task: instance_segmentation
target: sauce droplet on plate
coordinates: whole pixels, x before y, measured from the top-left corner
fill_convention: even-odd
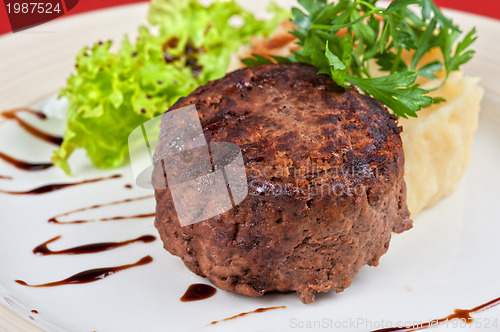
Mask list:
[[[149,235],[145,235],[135,239],[118,242],[106,242],[89,244],[66,249],[62,250],[55,251],[48,249],[48,244],[49,244],[58,240],[62,237],[60,236],[55,237],[41,244],[33,249],[33,253],[37,255],[43,256],[50,255],[78,255],[83,254],[96,253],[101,252],[128,245],[136,242],[140,242],[147,243],[155,241],[156,237]]]
[[[200,283],[196,284],[193,284],[189,286],[185,293],[180,299],[183,302],[187,302],[203,300],[211,297],[216,293],[216,289],[213,287],[209,285],[203,284],[198,284]]]
[[[0,175],[0,179],[11,180],[12,180],[12,177],[10,176]]]
[[[65,285],[78,284],[88,283],[98,281],[118,272],[124,270],[139,266],[148,264],[152,262],[153,258],[149,255],[144,257],[136,263],[112,267],[100,268],[88,270],[78,273],[68,278],[59,281],[51,282],[43,284],[33,285],[28,284],[24,281],[20,280],[15,280],[15,282],[21,285],[29,287],[52,287]]]
[[[14,195],[30,195],[43,194],[63,189],[74,186],[91,183],[98,182],[111,179],[119,178],[122,176],[118,174],[119,175],[114,175],[107,177],[85,180],[79,182],[59,184],[52,184],[46,185],[33,189],[26,191],[10,191],[0,190],[0,193],[4,193]]]

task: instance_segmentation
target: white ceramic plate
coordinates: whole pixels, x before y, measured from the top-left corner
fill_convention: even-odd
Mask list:
[[[208,283],[187,270],[180,261],[163,250],[160,240],[145,244],[140,243],[97,254],[74,256],[34,256],[31,249],[58,234],[63,238],[50,247],[56,249],[95,242],[124,240],[147,234],[157,235],[152,218],[73,225],[48,224],[47,220],[54,215],[80,207],[148,194],[143,188],[126,189],[123,185],[134,182],[127,167],[111,172],[94,171],[81,153],[77,158],[77,179],[68,179],[56,168],[40,172],[22,172],[0,161],[0,175],[11,175],[14,180],[0,180],[0,188],[16,190],[29,189],[48,183],[67,182],[118,173],[124,178],[84,185],[40,196],[15,196],[0,194],[0,300],[11,312],[0,304],[0,331],[38,331],[36,327],[19,319],[12,311],[47,331],[151,331],[319,331],[326,330],[364,331],[409,322],[424,322],[451,314],[454,308],[471,308],[500,296],[500,263],[500,221],[498,204],[500,197],[500,82],[500,48],[497,42],[500,22],[450,10],[450,15],[465,28],[476,25],[480,38],[476,45],[477,55],[466,68],[467,75],[480,76],[486,90],[471,162],[459,188],[454,194],[417,217],[412,230],[393,237],[390,248],[377,268],[364,267],[347,290],[340,294],[319,295],[315,303],[305,306],[292,294],[252,298],[219,291],[211,299],[183,304],[179,299],[189,285],[196,282]],[[29,30],[0,38],[0,110],[28,105],[53,93],[63,85],[72,68],[75,53],[83,46],[97,40],[120,39],[124,32],[134,33],[137,26],[145,21],[147,6],[143,4],[104,10],[60,20]],[[13,123],[8,121],[0,127],[0,149],[23,160],[47,161],[53,147],[32,138]],[[14,283],[15,278],[31,283],[41,283],[62,279],[86,269],[132,263],[147,255],[154,257],[153,263],[121,272],[95,283],[47,288],[28,288]],[[87,212],[89,217],[154,212],[154,200],[150,199],[131,204]],[[500,306],[473,316],[477,320],[467,329],[476,330],[489,324],[489,331],[500,331]],[[260,308],[283,305],[287,308],[252,315],[210,326],[210,322]],[[55,133],[61,130],[61,122],[29,120]],[[259,13],[263,11],[266,1],[256,1],[244,6]],[[445,330],[457,324],[451,323],[438,329]]]

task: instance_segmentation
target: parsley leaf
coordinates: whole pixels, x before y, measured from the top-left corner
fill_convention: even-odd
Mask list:
[[[469,61],[472,57],[475,52],[474,50],[469,50],[468,48],[477,38],[476,34],[476,30],[474,27],[465,37],[462,41],[458,43],[453,56],[449,60],[449,71],[459,70],[459,67]]]
[[[419,69],[417,72],[418,75],[431,79],[435,79],[437,78],[435,74],[435,72],[437,72],[441,70],[443,66],[442,62],[437,61],[433,61],[433,62],[427,64]]]
[[[297,44],[301,47],[288,58],[273,58],[277,63],[292,62],[303,62],[316,66],[319,73],[330,75],[336,84],[346,87],[352,84],[377,99],[391,109],[396,115],[404,117],[417,115],[417,111],[434,103],[443,102],[441,97],[432,98],[426,95],[429,91],[420,88],[414,83],[418,76],[435,79],[435,73],[444,70],[446,81],[450,72],[459,70],[461,66],[472,58],[474,51],[469,48],[477,38],[474,28],[459,42],[461,32],[458,26],[443,14],[432,0],[394,0],[386,8],[377,6],[377,0],[337,0],[328,4],[326,0],[298,0],[302,8],[292,8],[292,21],[296,26],[292,33],[298,39]],[[443,59],[421,65],[425,54],[436,49],[440,51]],[[245,59],[244,64],[253,65],[273,62],[266,58],[253,55],[254,59]],[[407,63],[402,54],[410,54],[411,58]],[[372,72],[380,72],[382,76],[372,77]],[[375,65],[377,70],[372,70]]]
[[[397,73],[386,76],[373,78],[364,78],[347,76],[347,81],[359,87],[394,111],[395,115],[404,117],[411,116],[416,117],[416,112],[422,108],[431,105],[433,101],[432,97],[424,96],[429,91],[419,88],[414,83],[417,76],[414,72],[407,71],[405,72]]]
[[[330,68],[329,72],[327,71],[323,73],[320,69],[320,73],[330,74],[333,80],[340,86],[344,86],[344,82],[346,78],[347,73],[346,72],[346,67],[342,61],[330,50],[328,44],[327,40],[326,46],[325,55],[328,61]]]

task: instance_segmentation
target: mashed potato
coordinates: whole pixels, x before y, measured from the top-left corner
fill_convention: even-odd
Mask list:
[[[473,137],[478,125],[478,117],[483,90],[478,84],[479,79],[466,77],[460,72],[453,72],[443,87],[431,93],[431,95],[445,98],[446,102],[433,105],[418,112],[418,118],[400,118],[399,122],[403,127],[402,137],[405,156],[405,178],[407,185],[407,203],[413,217],[426,208],[431,206],[454,191],[457,187],[470,158],[472,146]],[[427,85],[435,84],[435,82],[428,82]],[[421,87],[426,88],[426,83]]]

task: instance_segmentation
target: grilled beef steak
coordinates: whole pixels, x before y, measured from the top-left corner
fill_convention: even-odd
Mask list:
[[[208,279],[220,289],[258,297],[270,291],[286,292],[295,290],[303,303],[313,302],[316,293],[333,290],[340,292],[350,285],[356,273],[364,264],[377,265],[380,257],[387,251],[392,232],[402,232],[412,226],[406,203],[406,189],[403,177],[404,159],[400,131],[395,118],[377,101],[354,90],[338,87],[327,75],[319,75],[313,66],[296,64],[264,65],[238,70],[198,88],[188,96],[179,100],[170,110],[195,104],[207,142],[233,142],[241,148],[246,169],[249,193],[241,203],[229,211],[207,220],[183,227],[179,223],[171,194],[168,189],[156,189],[157,213],[155,224],[167,250],[180,258],[191,271]],[[166,156],[168,147],[161,135],[155,155],[156,165],[153,176],[153,184],[165,183],[165,175],[159,161]]]

